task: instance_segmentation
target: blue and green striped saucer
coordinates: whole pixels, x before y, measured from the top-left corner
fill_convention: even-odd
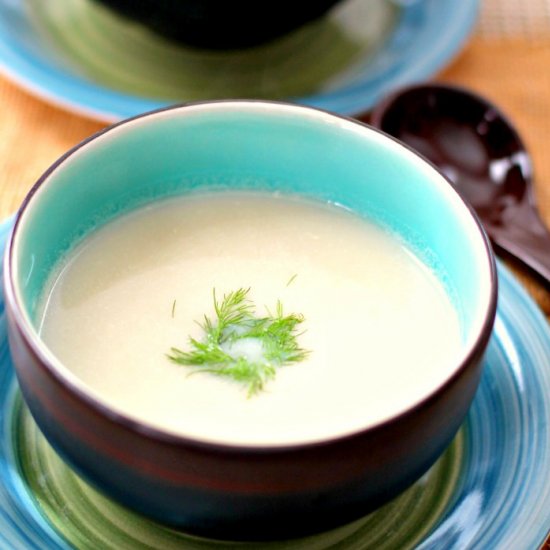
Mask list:
[[[466,422],[447,452],[426,475],[405,493],[379,510],[347,526],[304,539],[260,544],[244,544],[200,539],[177,532],[144,519],[105,498],[76,476],[59,458],[41,435],[20,397],[8,352],[3,300],[0,295],[0,548],[57,550],[74,548],[96,550],[148,550],[267,549],[400,550],[418,548],[423,550],[502,549],[517,550],[538,548],[550,529],[550,340],[550,330],[540,311],[506,269],[499,266],[500,297],[495,329],[488,351],[482,382]],[[0,226],[0,254],[12,223],[7,222]]]
[[[68,109],[103,120],[115,121],[177,102],[226,98],[287,99],[344,114],[356,114],[369,108],[393,88],[428,78],[447,64],[463,46],[476,20],[479,0],[346,0],[325,17],[267,45],[241,51],[219,52],[196,50],[171,43],[141,27],[113,14],[103,6],[91,0],[0,0],[0,68],[15,81],[37,95]]]

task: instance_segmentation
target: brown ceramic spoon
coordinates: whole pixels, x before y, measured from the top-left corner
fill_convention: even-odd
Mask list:
[[[529,155],[515,128],[499,109],[486,100],[462,88],[431,84],[410,87],[397,92],[378,105],[370,115],[370,123],[409,145],[429,159],[443,171],[466,200],[473,206],[496,247],[518,259],[538,274],[550,286],[550,233],[537,212],[532,183],[532,167]]]

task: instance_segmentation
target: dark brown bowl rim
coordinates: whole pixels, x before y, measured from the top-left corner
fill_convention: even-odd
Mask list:
[[[6,304],[14,318],[15,323],[25,341],[40,362],[40,366],[59,383],[99,415],[147,439],[178,447],[193,447],[222,453],[279,454],[336,445],[385,428],[429,405],[460,377],[464,371],[484,350],[490,338],[497,307],[498,282],[495,260],[488,237],[472,207],[456,192],[448,178],[432,163],[410,147],[375,127],[348,116],[341,115],[322,109],[285,101],[246,99],[225,99],[221,100],[188,102],[155,109],[114,123],[89,136],[63,154],[40,176],[23,201],[17,213],[14,225],[8,239],[4,256],[4,287]],[[65,378],[42,351],[44,344],[29,331],[15,292],[17,284],[12,278],[13,246],[21,218],[37,190],[46,182],[50,175],[75,153],[100,137],[126,124],[164,112],[181,110],[189,107],[224,103],[229,104],[267,104],[291,107],[303,110],[323,113],[367,128],[389,139],[406,149],[432,167],[449,185],[455,197],[469,212],[479,232],[489,269],[489,299],[481,330],[462,361],[446,379],[414,405],[378,423],[341,435],[332,436],[316,441],[275,445],[263,444],[257,445],[224,443],[175,434],[139,421],[126,414],[114,410]]]

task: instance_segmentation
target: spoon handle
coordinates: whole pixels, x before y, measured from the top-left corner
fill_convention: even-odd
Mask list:
[[[511,225],[504,227],[487,227],[487,230],[494,244],[518,259],[535,272],[550,286],[550,232],[536,213],[533,211],[533,215],[529,217],[529,224]]]

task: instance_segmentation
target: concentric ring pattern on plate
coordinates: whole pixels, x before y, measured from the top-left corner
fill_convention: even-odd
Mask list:
[[[544,317],[505,268],[499,267],[500,294],[496,326],[490,345],[480,388],[466,422],[452,446],[428,474],[399,498],[373,514],[342,528],[306,539],[263,545],[268,548],[317,550],[331,548],[364,550],[368,548],[475,549],[497,548],[515,550],[537,548],[543,541],[550,525],[550,481],[547,474],[550,468],[550,332]],[[21,401],[8,353],[3,301],[0,305],[0,548],[50,549],[95,548],[137,549],[142,548],[179,549],[235,548],[241,546],[192,538],[144,520],[102,497],[71,472],[45,442]],[[11,226],[9,222],[0,227],[0,240],[2,248]]]
[[[115,16],[91,0],[0,0],[0,65],[9,76],[34,93],[66,108],[104,120],[118,120],[160,107],[172,102],[228,97],[255,97],[273,99],[290,99],[343,114],[355,114],[370,107],[387,92],[396,87],[427,78],[443,67],[462,47],[476,19],[478,0],[345,0],[328,16],[268,45],[241,52],[210,53],[174,45],[121,18]]]

